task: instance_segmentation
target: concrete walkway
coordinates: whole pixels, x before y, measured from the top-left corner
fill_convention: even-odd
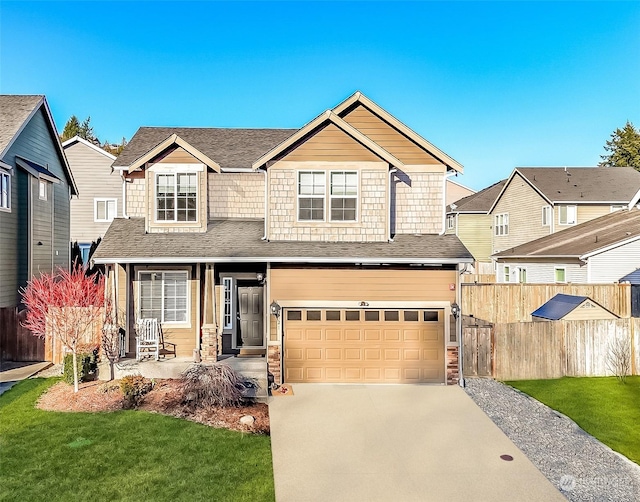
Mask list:
[[[376,501],[426,502],[431,501],[557,501],[566,500],[458,386],[293,384],[293,396],[273,397],[269,404],[276,496],[277,502],[346,501],[353,502]],[[512,461],[501,460],[500,455],[511,455]]]
[[[23,363],[3,362],[2,365],[3,371],[0,371],[0,396],[19,381],[25,379],[50,366],[51,366],[51,362]]]

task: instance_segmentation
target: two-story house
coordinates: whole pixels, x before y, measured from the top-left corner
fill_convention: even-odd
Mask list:
[[[73,243],[77,242],[80,249],[83,263],[87,265],[91,247],[99,238],[103,237],[111,222],[116,217],[123,217],[123,181],[119,172],[114,171],[111,166],[116,157],[98,146],[77,136],[66,141],[62,144],[70,167],[81,195],[72,198],[70,209],[70,236]]]
[[[0,308],[15,308],[20,302],[19,289],[25,286],[29,278],[40,273],[49,273],[58,267],[69,268],[69,212],[71,195],[77,195],[77,189],[58,136],[46,98],[38,95],[1,95],[0,100]]]
[[[188,128],[140,128],[113,164],[126,178],[125,219],[114,219],[93,259],[108,268],[107,283],[127,327],[129,352],[135,349],[133,328],[135,319],[156,318],[179,355],[190,357],[195,349],[207,360],[238,354],[268,355],[268,367],[278,382],[456,382],[458,377],[459,329],[459,270],[474,259],[455,235],[443,235],[447,177],[463,170],[460,164],[358,92],[297,130]]]
[[[511,174],[490,210],[493,226],[493,254],[497,253],[604,215],[619,209],[628,209],[637,204],[640,199],[640,173],[629,167],[608,168],[582,167],[580,168],[516,168]],[[510,282],[526,281],[526,277],[518,277],[518,270],[510,270]],[[504,272],[497,267],[496,272],[499,281],[506,280]]]

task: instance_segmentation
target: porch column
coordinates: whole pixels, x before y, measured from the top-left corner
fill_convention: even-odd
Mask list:
[[[203,323],[201,329],[202,334],[201,347],[201,360],[209,362],[216,362],[218,359],[218,331],[216,311],[215,278],[215,270],[213,264],[207,264],[204,273],[204,290],[202,310],[203,310]]]

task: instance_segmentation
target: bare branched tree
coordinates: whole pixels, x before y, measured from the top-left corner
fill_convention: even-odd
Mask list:
[[[631,365],[631,343],[629,338],[623,335],[619,335],[609,342],[608,351],[606,361],[607,368],[613,373],[620,382],[626,383],[626,376],[630,373]]]
[[[104,321],[101,333],[101,342],[102,352],[109,362],[110,368],[110,380],[113,380],[115,376],[115,364],[119,362],[120,358],[120,350],[121,332],[123,328],[119,320],[117,309],[112,300],[109,298],[105,300],[105,310]]]

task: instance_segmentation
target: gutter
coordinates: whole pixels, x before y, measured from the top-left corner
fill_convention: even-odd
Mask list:
[[[451,171],[453,172],[447,173],[443,176],[442,199],[443,208],[442,211],[442,230],[438,235],[444,235],[446,231],[446,206],[447,208],[446,199],[446,187],[447,179],[458,173],[455,171]]]
[[[392,176],[399,170],[396,168],[392,168],[389,172],[389,179],[387,199],[388,204],[387,209],[388,207],[388,226],[387,231],[388,242],[390,243],[394,242],[391,236],[391,196]]]
[[[264,263],[268,262],[275,263],[319,263],[328,264],[332,263],[351,264],[357,263],[374,265],[385,264],[415,264],[436,266],[447,265],[456,265],[462,263],[473,264],[473,258],[445,258],[441,259],[433,258],[382,258],[378,257],[370,258],[356,258],[298,257],[212,257],[208,258],[202,257],[157,257],[153,258],[145,257],[113,257],[94,259],[95,264],[106,264],[115,262],[129,264],[157,264],[161,263],[174,264],[207,263]]]
[[[264,234],[261,240],[264,241],[268,241],[267,237],[268,229],[268,215],[269,211],[268,204],[267,171],[266,166],[263,171],[264,175]]]

